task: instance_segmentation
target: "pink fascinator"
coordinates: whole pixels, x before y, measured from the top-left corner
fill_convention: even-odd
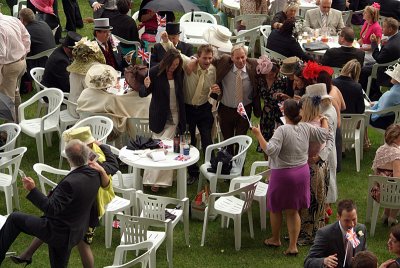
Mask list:
[[[371,6],[378,10],[380,10],[380,4],[375,2],[371,5]]]
[[[257,60],[258,66],[257,64],[256,70],[257,74],[266,74],[270,72],[272,70],[273,64],[270,59],[269,59],[267,55],[263,55]]]

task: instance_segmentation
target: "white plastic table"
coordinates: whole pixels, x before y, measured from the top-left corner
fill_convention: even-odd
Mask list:
[[[190,148],[190,158],[186,161],[179,161],[175,159],[179,154],[173,152],[173,148],[168,149],[168,153],[165,160],[160,161],[156,162],[150,158],[144,155],[140,155],[133,153],[136,151],[127,150],[125,146],[122,150],[121,148],[119,157],[121,161],[128,165],[133,167],[133,172],[135,175],[134,188],[138,190],[143,188],[143,179],[141,175],[141,169],[170,170],[177,170],[177,198],[180,199],[187,197],[187,174],[186,167],[196,163],[199,159],[200,154],[198,149],[192,146]],[[172,141],[168,140],[166,141],[162,141],[166,144],[172,146]]]

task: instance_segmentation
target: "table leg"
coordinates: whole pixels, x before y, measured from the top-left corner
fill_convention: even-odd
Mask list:
[[[137,190],[143,190],[143,178],[141,174],[141,170],[142,169],[133,167],[133,171],[132,171],[134,175],[135,180],[134,181],[134,188]]]
[[[188,168],[184,167],[177,170],[177,198],[180,199],[187,197],[187,169]]]

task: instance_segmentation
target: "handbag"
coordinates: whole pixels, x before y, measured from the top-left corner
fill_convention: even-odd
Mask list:
[[[216,157],[212,157],[210,161],[211,167],[206,170],[209,172],[216,173],[218,164],[220,162],[222,162],[222,165],[221,174],[226,175],[230,174],[230,172],[232,168],[232,156],[228,151],[226,147],[220,149],[217,153]]]
[[[144,84],[144,80],[148,73],[148,67],[144,65],[131,65],[126,68],[125,67],[124,74],[125,80],[130,87],[135,91],[139,91],[140,87],[140,86]]]
[[[304,49],[307,51],[312,51],[325,50],[329,49],[329,46],[326,44],[320,41],[315,41],[317,42],[305,43],[302,44]]]
[[[136,139],[132,139],[128,141],[127,148],[127,149],[132,150],[151,149],[156,149],[160,148],[160,140],[158,139],[154,139],[141,136],[136,136]]]

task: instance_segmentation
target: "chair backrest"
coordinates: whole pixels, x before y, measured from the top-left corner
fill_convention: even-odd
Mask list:
[[[18,0],[16,4],[16,5],[13,6],[13,14],[11,14],[15,17],[18,17],[19,15],[19,13],[22,8],[26,8],[27,6],[27,1],[25,0]]]
[[[267,55],[270,59],[274,59],[278,61],[282,61],[287,58],[287,57],[280,54],[272,50],[265,47],[261,47],[261,54],[263,55]]]
[[[350,10],[346,11],[342,11],[342,16],[343,22],[345,26],[351,26],[352,11]]]
[[[369,97],[372,81],[373,79],[377,79],[378,68],[381,67],[385,67],[393,65],[399,62],[400,62],[400,59],[398,59],[391,61],[392,62],[378,64],[378,63],[373,64],[372,66],[372,70],[370,76],[368,77],[368,81],[367,86],[366,93]]]
[[[51,189],[58,185],[60,179],[61,179],[59,175],[62,175],[63,177],[69,173],[69,171],[67,170],[63,170],[54,168],[48,165],[40,163],[35,163],[37,164],[34,164],[33,168],[37,175],[38,176],[41,189],[42,193],[46,195],[48,194],[48,189],[50,188]],[[51,179],[49,175],[58,175],[56,176],[51,176]],[[47,176],[44,175],[46,174]]]
[[[248,52],[247,50],[248,55],[252,55],[250,56],[254,58],[255,56],[255,45],[257,40],[260,36],[260,26],[258,26],[251,29],[247,30],[240,31],[236,36],[232,36],[231,39],[233,44],[244,43],[248,46]]]
[[[244,14],[246,15],[241,15],[237,16],[233,19],[233,23],[231,25],[231,32],[236,32],[235,29],[234,29],[239,21],[242,21],[242,25],[243,23],[246,27],[246,29],[251,29],[258,26],[262,25],[264,21],[268,20],[269,18],[269,16],[265,14]]]
[[[255,182],[259,182],[262,178],[262,176],[260,175],[251,175],[249,176],[243,176],[237,177],[231,180],[229,188],[229,192],[231,192],[237,189],[241,186],[247,185]]]
[[[25,58],[28,60],[30,60],[39,59],[43,57],[47,57],[48,58],[53,52],[57,47],[56,47],[49,49],[36,54]]]
[[[189,22],[201,22],[206,23],[217,24],[217,20],[213,15],[206,12],[200,11],[194,11],[193,14],[193,21],[192,18],[192,12],[189,12],[183,15],[182,16],[180,19],[180,23]]]
[[[272,30],[271,27],[271,25],[261,25],[260,28],[261,35],[260,42],[260,46],[266,46],[268,37]]]
[[[45,86],[41,84],[41,83],[43,76],[45,68],[41,67],[35,67],[30,70],[30,74],[34,81],[36,92],[40,92],[39,91],[44,89],[45,87]]]
[[[133,45],[136,47],[136,51],[137,50],[141,48],[141,43],[137,41],[133,41],[127,40],[123,38],[116,35],[112,35],[117,39],[123,44],[129,45]]]
[[[380,202],[379,202],[382,207],[389,208],[399,208],[400,200],[400,178],[388,177],[372,175],[369,175],[369,180],[373,180],[373,181],[378,183],[380,187]]]
[[[44,130],[49,129],[59,125],[60,112],[60,108],[64,98],[64,94],[60,89],[54,88],[47,88],[38,93],[42,95],[40,99],[44,98],[42,97],[47,97],[48,101],[48,110],[46,115],[42,117],[42,120],[44,120]]]
[[[139,12],[139,10],[135,12],[132,16],[132,17],[136,22],[138,20]]]
[[[105,268],[126,268],[135,266],[137,264],[141,264],[141,268],[146,268],[151,265],[150,261],[150,257],[153,251],[153,242],[149,241],[145,241],[137,244],[129,245],[121,245],[117,246],[114,257],[113,265],[104,267]],[[125,259],[127,251],[145,251],[141,255],[137,257],[132,260],[126,262]],[[148,268],[153,268],[152,266]]]
[[[0,159],[5,158],[6,160],[7,161],[1,163],[0,166],[0,171],[5,172],[8,170],[9,174],[12,178],[10,184],[14,184],[18,175],[18,173],[20,166],[22,158],[27,150],[27,148],[25,147],[21,147],[5,152],[1,152],[0,155]]]
[[[336,78],[339,77],[341,72],[342,68],[335,67],[331,67],[334,71],[333,76],[332,74],[332,78]]]
[[[152,132],[149,127],[149,119],[147,118],[128,118],[127,125],[129,129],[129,136],[133,138],[137,137],[135,136],[137,135],[147,137],[149,138],[152,137]]]
[[[181,201],[177,199],[169,197],[160,196],[144,194],[140,189],[136,194],[139,210],[139,214],[143,217],[164,221],[165,221],[165,211],[168,205],[172,204],[176,205]]]
[[[15,147],[16,141],[21,131],[21,127],[17,124],[13,123],[5,123],[1,125],[0,126],[0,135],[7,135],[6,139],[5,140],[5,144],[2,146],[0,146],[0,150],[5,151],[9,151],[14,149]]]
[[[349,142],[354,143],[355,136],[355,132],[358,128],[360,131],[364,129],[365,114],[341,114],[341,124],[342,140],[345,144]]]

